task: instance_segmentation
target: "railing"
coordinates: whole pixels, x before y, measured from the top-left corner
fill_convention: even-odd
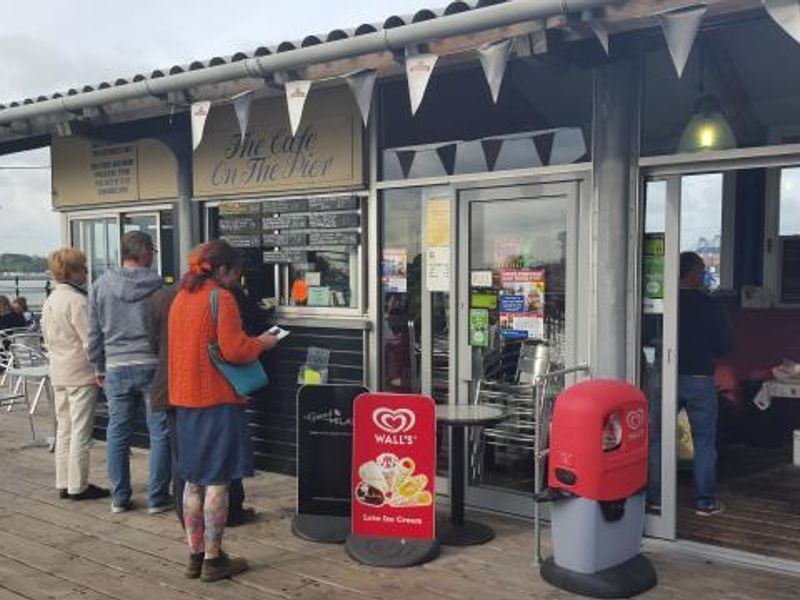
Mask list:
[[[534,507],[534,527],[536,567],[540,566],[542,562],[541,549],[541,521],[540,500],[544,485],[544,476],[543,467],[549,452],[549,430],[554,400],[550,401],[547,396],[547,392],[550,382],[555,379],[573,375],[582,374],[591,379],[592,374],[589,365],[583,364],[574,367],[553,371],[537,376],[533,382],[536,389],[535,400],[534,467],[534,496],[536,500]],[[546,440],[542,439],[546,435]]]
[[[42,274],[34,274],[30,275],[0,275],[0,295],[6,295],[13,301],[14,298],[22,296],[26,298],[29,308],[32,310],[40,309],[45,300],[52,290],[53,283],[49,276]]]

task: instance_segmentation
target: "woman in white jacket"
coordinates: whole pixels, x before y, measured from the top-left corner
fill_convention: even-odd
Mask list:
[[[51,253],[48,260],[50,270],[56,282],[55,288],[46,301],[42,310],[42,333],[49,352],[51,382],[53,386],[57,419],[55,458],[56,474],[56,485],[61,499],[85,500],[109,497],[109,491],[89,483],[89,463],[95,407],[98,391],[94,369],[87,358],[88,302],[85,288],[87,273],[85,255],[77,248],[64,248]]]

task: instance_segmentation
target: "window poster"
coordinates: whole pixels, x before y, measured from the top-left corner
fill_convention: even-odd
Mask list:
[[[382,281],[385,292],[407,293],[407,253],[405,248],[384,248],[382,256]]]
[[[658,314],[663,313],[664,283],[664,247],[665,241],[663,233],[647,233],[644,237],[642,262],[643,290],[643,309],[646,314]]]
[[[469,313],[470,341],[470,345],[474,347],[487,347],[489,344],[489,310],[480,308],[472,308]]]
[[[429,247],[426,252],[426,283],[429,292],[448,292],[450,289],[450,248],[447,246],[439,246],[435,247]]]
[[[500,275],[501,293],[499,299],[499,326],[504,337],[516,337],[534,339],[544,339],[545,277],[545,269],[500,269]]]

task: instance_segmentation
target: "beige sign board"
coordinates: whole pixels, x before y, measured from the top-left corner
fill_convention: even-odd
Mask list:
[[[255,100],[252,105],[247,135],[242,139],[232,104],[212,107],[201,143],[194,154],[194,197],[201,198],[257,193],[267,193],[334,188],[356,187],[363,183],[362,133],[361,117],[347,87],[317,89],[311,88],[297,133],[292,137],[285,97]]]
[[[101,143],[78,137],[54,137],[51,148],[52,172],[52,199],[54,208],[59,209],[126,204],[155,200],[170,199],[177,197],[177,166],[171,151],[163,144],[155,140],[143,140],[125,143]]]

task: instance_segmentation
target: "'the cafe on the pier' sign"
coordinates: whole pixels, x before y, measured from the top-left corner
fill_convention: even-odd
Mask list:
[[[353,487],[352,534],[362,536],[432,540],[435,536],[435,469],[436,435],[435,404],[430,397],[417,395],[366,393],[356,398],[354,407],[353,460],[352,483]]]

